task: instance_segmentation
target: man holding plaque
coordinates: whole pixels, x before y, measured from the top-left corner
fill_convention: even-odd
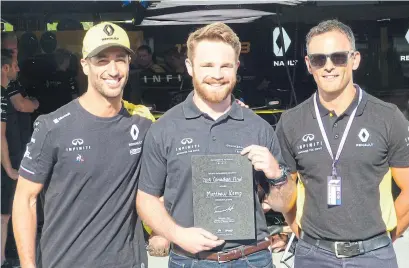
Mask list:
[[[300,238],[295,251],[295,267],[305,268],[326,267],[398,267],[392,242],[403,233],[409,224],[409,123],[395,105],[384,102],[368,94],[353,82],[353,71],[358,68],[360,61],[360,53],[356,50],[354,35],[350,27],[336,20],[323,21],[309,31],[307,37],[307,55],[305,59],[308,70],[313,76],[318,88],[317,92],[305,102],[283,114],[277,126],[277,133],[285,159],[294,178],[299,177],[297,207],[285,214],[287,221]],[[391,190],[391,174],[402,191],[394,203]]]
[[[271,253],[269,249],[271,243],[262,207],[256,197],[256,181],[267,183],[268,201],[273,210],[285,212],[294,204],[294,181],[287,179],[287,172],[282,160],[280,148],[273,128],[250,110],[239,106],[235,101],[231,93],[236,83],[236,76],[239,65],[240,42],[233,30],[223,23],[214,23],[199,29],[190,35],[187,42],[188,56],[186,67],[193,80],[194,90],[184,102],[171,109],[154,124],[148,132],[144,143],[138,193],[136,202],[139,215],[155,232],[173,242],[168,267],[185,267],[197,263],[204,267],[224,267],[219,265],[223,263],[230,267],[273,267]],[[164,204],[158,199],[164,195]]]

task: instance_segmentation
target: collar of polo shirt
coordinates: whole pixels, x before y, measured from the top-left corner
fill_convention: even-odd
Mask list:
[[[358,102],[358,93],[360,88],[359,85],[355,84],[354,85],[357,90],[355,94],[354,98],[352,102],[343,114],[346,115],[350,116]],[[361,102],[357,110],[356,115],[356,116],[360,116],[363,112],[366,105],[367,99],[367,93],[364,91],[361,92],[363,93]],[[318,92],[316,96],[317,98],[317,103],[321,117],[328,115],[331,111],[324,107],[319,100]],[[314,98],[314,94],[309,100],[309,105],[311,113],[314,119],[316,119],[316,117],[313,98]]]
[[[183,112],[186,119],[190,119],[197,118],[204,114],[196,105],[193,100],[194,91],[192,91],[183,103]],[[227,112],[227,116],[231,117],[232,119],[239,120],[244,120],[243,112],[242,109],[239,104],[238,105],[235,98],[232,94],[231,107],[231,109]]]

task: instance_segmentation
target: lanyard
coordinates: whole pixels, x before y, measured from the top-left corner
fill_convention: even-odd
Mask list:
[[[336,164],[339,159],[340,155],[345,143],[348,134],[356,113],[362,98],[362,91],[359,87],[359,98],[357,106],[356,106],[351,115],[347,123],[346,128],[341,139],[341,141],[335,157],[335,159],[330,145],[328,139],[326,132],[323,126],[322,120],[319,111],[317,103],[317,93],[314,94],[314,106],[317,119],[319,127],[328,151],[333,161],[332,168],[332,175],[337,175],[336,172],[336,167],[335,169]]]

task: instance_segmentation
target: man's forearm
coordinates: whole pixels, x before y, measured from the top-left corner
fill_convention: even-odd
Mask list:
[[[35,241],[36,237],[36,228],[37,224],[36,209],[36,199],[29,200],[29,198],[21,196],[17,189],[15,196],[15,200],[13,206],[12,216],[13,220],[13,229],[17,247],[21,266],[23,268],[30,268],[35,267],[36,261],[36,251],[35,253],[36,243]]]
[[[153,196],[138,190],[136,203],[138,214],[144,222],[146,224],[156,233],[164,237],[170,241],[176,243],[177,235],[180,228],[168,213],[164,206],[163,202],[160,201],[159,197]]]
[[[11,97],[11,101],[15,109],[20,112],[27,113],[31,113],[35,111],[38,107],[38,102],[29,98],[19,97],[14,97],[16,98]]]
[[[298,238],[299,236],[299,228],[296,219],[297,208],[295,203],[295,205],[287,212],[282,214],[284,215],[285,220],[291,229],[295,234]]]
[[[404,231],[408,228],[409,224],[409,190],[405,190],[407,191],[401,191],[401,192],[395,201],[395,209],[397,216],[397,220],[398,220],[396,229],[396,233],[395,237],[397,238],[401,236]]]
[[[284,213],[288,212],[294,205],[296,200],[296,185],[294,181],[290,178],[288,178],[288,180],[286,184],[277,187],[273,186],[270,187],[270,191],[267,198],[268,203],[273,210],[276,211]]]

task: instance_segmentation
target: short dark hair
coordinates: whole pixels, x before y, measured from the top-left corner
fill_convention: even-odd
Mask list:
[[[12,65],[13,59],[13,54],[12,50],[8,49],[1,49],[1,67],[2,67],[7,64],[8,65]]]
[[[355,44],[355,38],[353,33],[350,27],[347,25],[335,19],[331,19],[333,20],[326,20],[321,22],[316,26],[311,29],[310,30],[307,35],[306,38],[307,52],[308,50],[308,46],[312,38],[318,35],[320,35],[328,32],[337,31],[345,35],[348,39],[350,43],[352,51],[356,49]]]
[[[144,50],[148,52],[148,54],[152,55],[152,49],[147,45],[143,45],[139,47],[138,47],[137,51],[141,51]]]

